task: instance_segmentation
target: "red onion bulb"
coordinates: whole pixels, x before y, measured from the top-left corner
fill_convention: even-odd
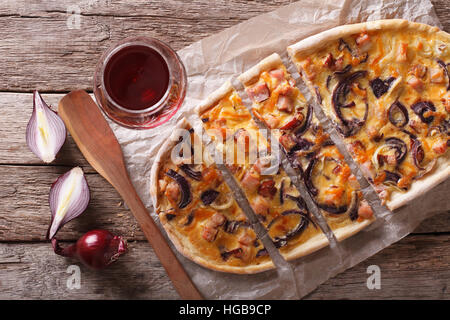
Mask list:
[[[74,244],[65,248],[61,248],[56,238],[52,238],[52,245],[55,253],[62,256],[75,258],[82,262],[85,265],[93,269],[102,269],[114,262],[123,254],[127,252],[127,242],[120,236],[115,236],[107,230],[97,229],[86,233]]]

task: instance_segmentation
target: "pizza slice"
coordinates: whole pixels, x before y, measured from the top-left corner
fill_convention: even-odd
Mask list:
[[[224,158],[236,151],[243,150],[244,154],[243,162],[237,156],[229,157],[225,163],[233,174],[236,180],[245,194],[251,206],[276,246],[285,259],[294,259],[308,254],[328,245],[328,240],[315,221],[306,204],[291,180],[278,162],[273,160],[269,144],[253,120],[250,113],[243,104],[238,94],[228,81],[218,90],[209,96],[207,100],[196,109],[202,121],[204,128],[214,141],[218,149],[225,154]],[[257,153],[257,157],[252,159],[251,155]]]
[[[391,210],[398,208],[450,177],[449,141],[450,119],[450,86],[449,82],[450,44],[450,35],[435,27],[403,20],[382,20],[338,27],[313,36],[288,47],[288,51],[299,70],[303,79],[328,117],[333,121],[344,140],[350,153],[381,198]]]
[[[160,149],[151,170],[151,194],[154,207],[169,237],[179,252],[202,266],[219,271],[235,273],[254,273],[263,271],[274,267],[272,262],[261,242],[257,237],[246,217],[232,196],[229,188],[217,167],[208,157],[204,157],[200,140],[184,117],[177,125],[171,138]],[[184,129],[184,135],[180,135],[180,129]],[[201,153],[200,158],[195,152]]]
[[[335,234],[338,240],[342,240],[356,233],[374,221],[373,212],[367,201],[363,199],[359,184],[342,156],[322,128],[313,113],[312,107],[306,101],[282,62],[278,54],[272,54],[250,69],[239,77],[253,103],[252,112],[270,128],[284,149],[292,165],[302,172],[306,187],[325,218],[328,224]]]

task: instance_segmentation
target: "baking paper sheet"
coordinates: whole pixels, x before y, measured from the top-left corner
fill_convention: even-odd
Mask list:
[[[311,35],[339,25],[388,18],[402,18],[441,27],[430,0],[366,0],[358,1],[336,0],[308,0],[294,3],[269,13],[254,18],[190,45],[178,52],[186,67],[188,78],[188,88],[185,103],[177,114],[167,123],[155,129],[145,130],[132,130],[121,127],[111,122],[111,126],[121,144],[129,173],[138,193],[156,221],[160,224],[152,206],[149,192],[150,186],[150,169],[159,148],[171,132],[176,122],[183,116],[192,117],[193,110],[198,103],[227,80],[237,76],[273,52],[284,54],[287,46]],[[221,273],[203,268],[178,254],[180,260],[205,298],[214,299],[295,299],[303,297],[329,278],[355,265],[402,238],[412,231],[425,219],[440,211],[450,210],[450,204],[448,200],[450,183],[446,181],[424,196],[386,216],[358,234],[342,242],[323,249],[310,255],[282,265],[278,269],[254,275],[237,275]]]

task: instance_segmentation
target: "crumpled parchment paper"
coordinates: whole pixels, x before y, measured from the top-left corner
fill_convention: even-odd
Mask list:
[[[154,219],[160,224],[152,206],[149,193],[150,185],[150,170],[157,152],[177,121],[183,116],[192,117],[194,107],[210,93],[221,86],[225,81],[240,74],[273,52],[284,53],[287,46],[316,33],[344,24],[389,18],[402,18],[441,27],[430,0],[363,0],[359,1],[339,0],[307,0],[294,3],[269,13],[259,16],[192,44],[178,52],[185,65],[188,76],[188,87],[186,99],[180,111],[167,123],[155,129],[145,130],[130,130],[109,122],[121,145],[129,173],[138,193]],[[282,266],[277,269],[254,275],[238,275],[221,273],[203,268],[178,254],[180,260],[205,298],[214,299],[296,299],[304,296],[328,279],[364,260],[410,233],[425,219],[440,211],[450,210],[450,204],[448,200],[450,183],[446,181],[426,195],[399,209],[393,214],[388,214],[365,230],[335,246],[331,246]]]

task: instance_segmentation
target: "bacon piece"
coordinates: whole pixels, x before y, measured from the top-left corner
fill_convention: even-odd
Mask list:
[[[284,71],[281,69],[274,69],[269,72],[269,74],[272,80],[273,88],[277,87],[284,79]]]
[[[335,59],[333,57],[332,53],[328,53],[328,54],[322,61],[323,66],[329,68],[329,69],[333,69],[335,66]]]
[[[225,216],[217,212],[216,211],[209,219],[204,226],[202,236],[204,239],[210,242],[214,241],[217,235],[218,231],[218,227],[224,224],[226,220]]]
[[[238,237],[238,242],[243,245],[245,246],[249,246],[250,245],[254,242],[255,238],[251,236],[248,232],[245,232]]]
[[[445,140],[442,140],[435,142],[432,147],[434,152],[437,154],[444,154],[446,152],[447,148],[447,141]]]
[[[273,198],[277,191],[277,189],[275,186],[275,181],[271,180],[264,180],[260,185],[258,189],[258,194],[259,194],[264,197],[269,198]]]
[[[280,137],[279,141],[287,151],[291,150],[296,144],[296,142],[292,136],[288,134],[285,134]]]
[[[204,226],[202,234],[202,236],[205,240],[210,242],[214,241],[216,237],[218,232],[217,228],[213,228],[206,226]]]
[[[294,104],[291,98],[291,97],[284,95],[280,95],[278,98],[278,100],[276,106],[278,110],[283,111],[291,114],[294,109]]]
[[[251,192],[255,191],[258,189],[259,185],[259,176],[257,173],[253,173],[249,171],[247,172],[246,172],[241,182],[243,187],[247,190]]]
[[[238,146],[241,150],[245,150],[245,152],[248,152],[251,138],[247,130],[243,128],[239,128],[235,133],[234,136],[234,140],[237,142]]]
[[[208,223],[209,225],[210,226],[216,228],[224,223],[225,223],[226,219],[221,213],[216,212],[216,213],[212,215]]]
[[[421,78],[425,77],[427,71],[427,67],[421,64],[415,64],[409,71],[410,74],[416,76],[417,78]]]
[[[304,60],[299,63],[305,74],[308,79],[308,80],[312,80],[315,78],[316,74],[316,70],[315,66],[312,62],[311,58],[308,57],[308,58]]]
[[[267,199],[261,196],[257,196],[251,205],[252,208],[256,214],[262,215],[266,215],[269,213],[270,203]]]
[[[280,130],[289,130],[294,128],[300,125],[302,122],[304,118],[304,116],[303,114],[299,112],[293,118],[287,122],[281,127],[280,126]]]
[[[397,57],[396,55],[397,62],[405,62],[408,60],[407,53],[408,47],[408,43],[405,43],[401,42],[397,49]]]
[[[274,129],[274,128],[278,127],[280,120],[277,118],[269,114],[267,114],[263,117],[266,123],[269,128]]]
[[[448,90],[447,92],[443,97],[441,100],[441,101],[443,104],[447,112],[450,113],[450,93]]]
[[[344,59],[342,56],[337,59],[336,59],[335,63],[335,67],[336,71],[342,71],[344,68]]]
[[[240,250],[235,253],[235,257],[239,258],[243,261],[246,262],[250,261],[253,257],[252,252],[252,248],[249,246],[240,246]]]
[[[360,187],[356,177],[352,174],[351,174],[348,179],[348,184],[351,188],[355,190],[360,188],[358,187]]]
[[[442,68],[431,68],[430,71],[430,81],[433,83],[439,84],[444,82],[445,80],[444,72]]]
[[[422,91],[424,86],[422,81],[418,78],[414,76],[412,76],[407,82],[412,88],[419,92],[421,92]]]
[[[255,85],[246,89],[247,93],[252,100],[259,103],[268,99],[270,95],[270,93],[266,83],[259,83]]]
[[[370,39],[369,35],[365,32],[362,32],[355,40],[357,45],[361,47],[367,45],[369,42],[370,44]]]
[[[361,170],[365,176],[370,178],[373,179],[374,177],[374,172],[373,174],[374,168],[372,162],[369,160],[365,162],[360,166]]]
[[[266,157],[261,157],[260,159],[259,157],[253,166],[253,170],[259,174],[261,174],[263,170],[269,168],[271,163],[270,158]]]
[[[373,215],[373,211],[371,207],[369,205],[366,200],[362,200],[359,207],[358,212],[358,216],[365,219],[370,219]]]
[[[179,198],[180,194],[180,190],[179,186],[176,182],[172,181],[167,185],[165,195],[173,202],[177,202],[177,201]]]

